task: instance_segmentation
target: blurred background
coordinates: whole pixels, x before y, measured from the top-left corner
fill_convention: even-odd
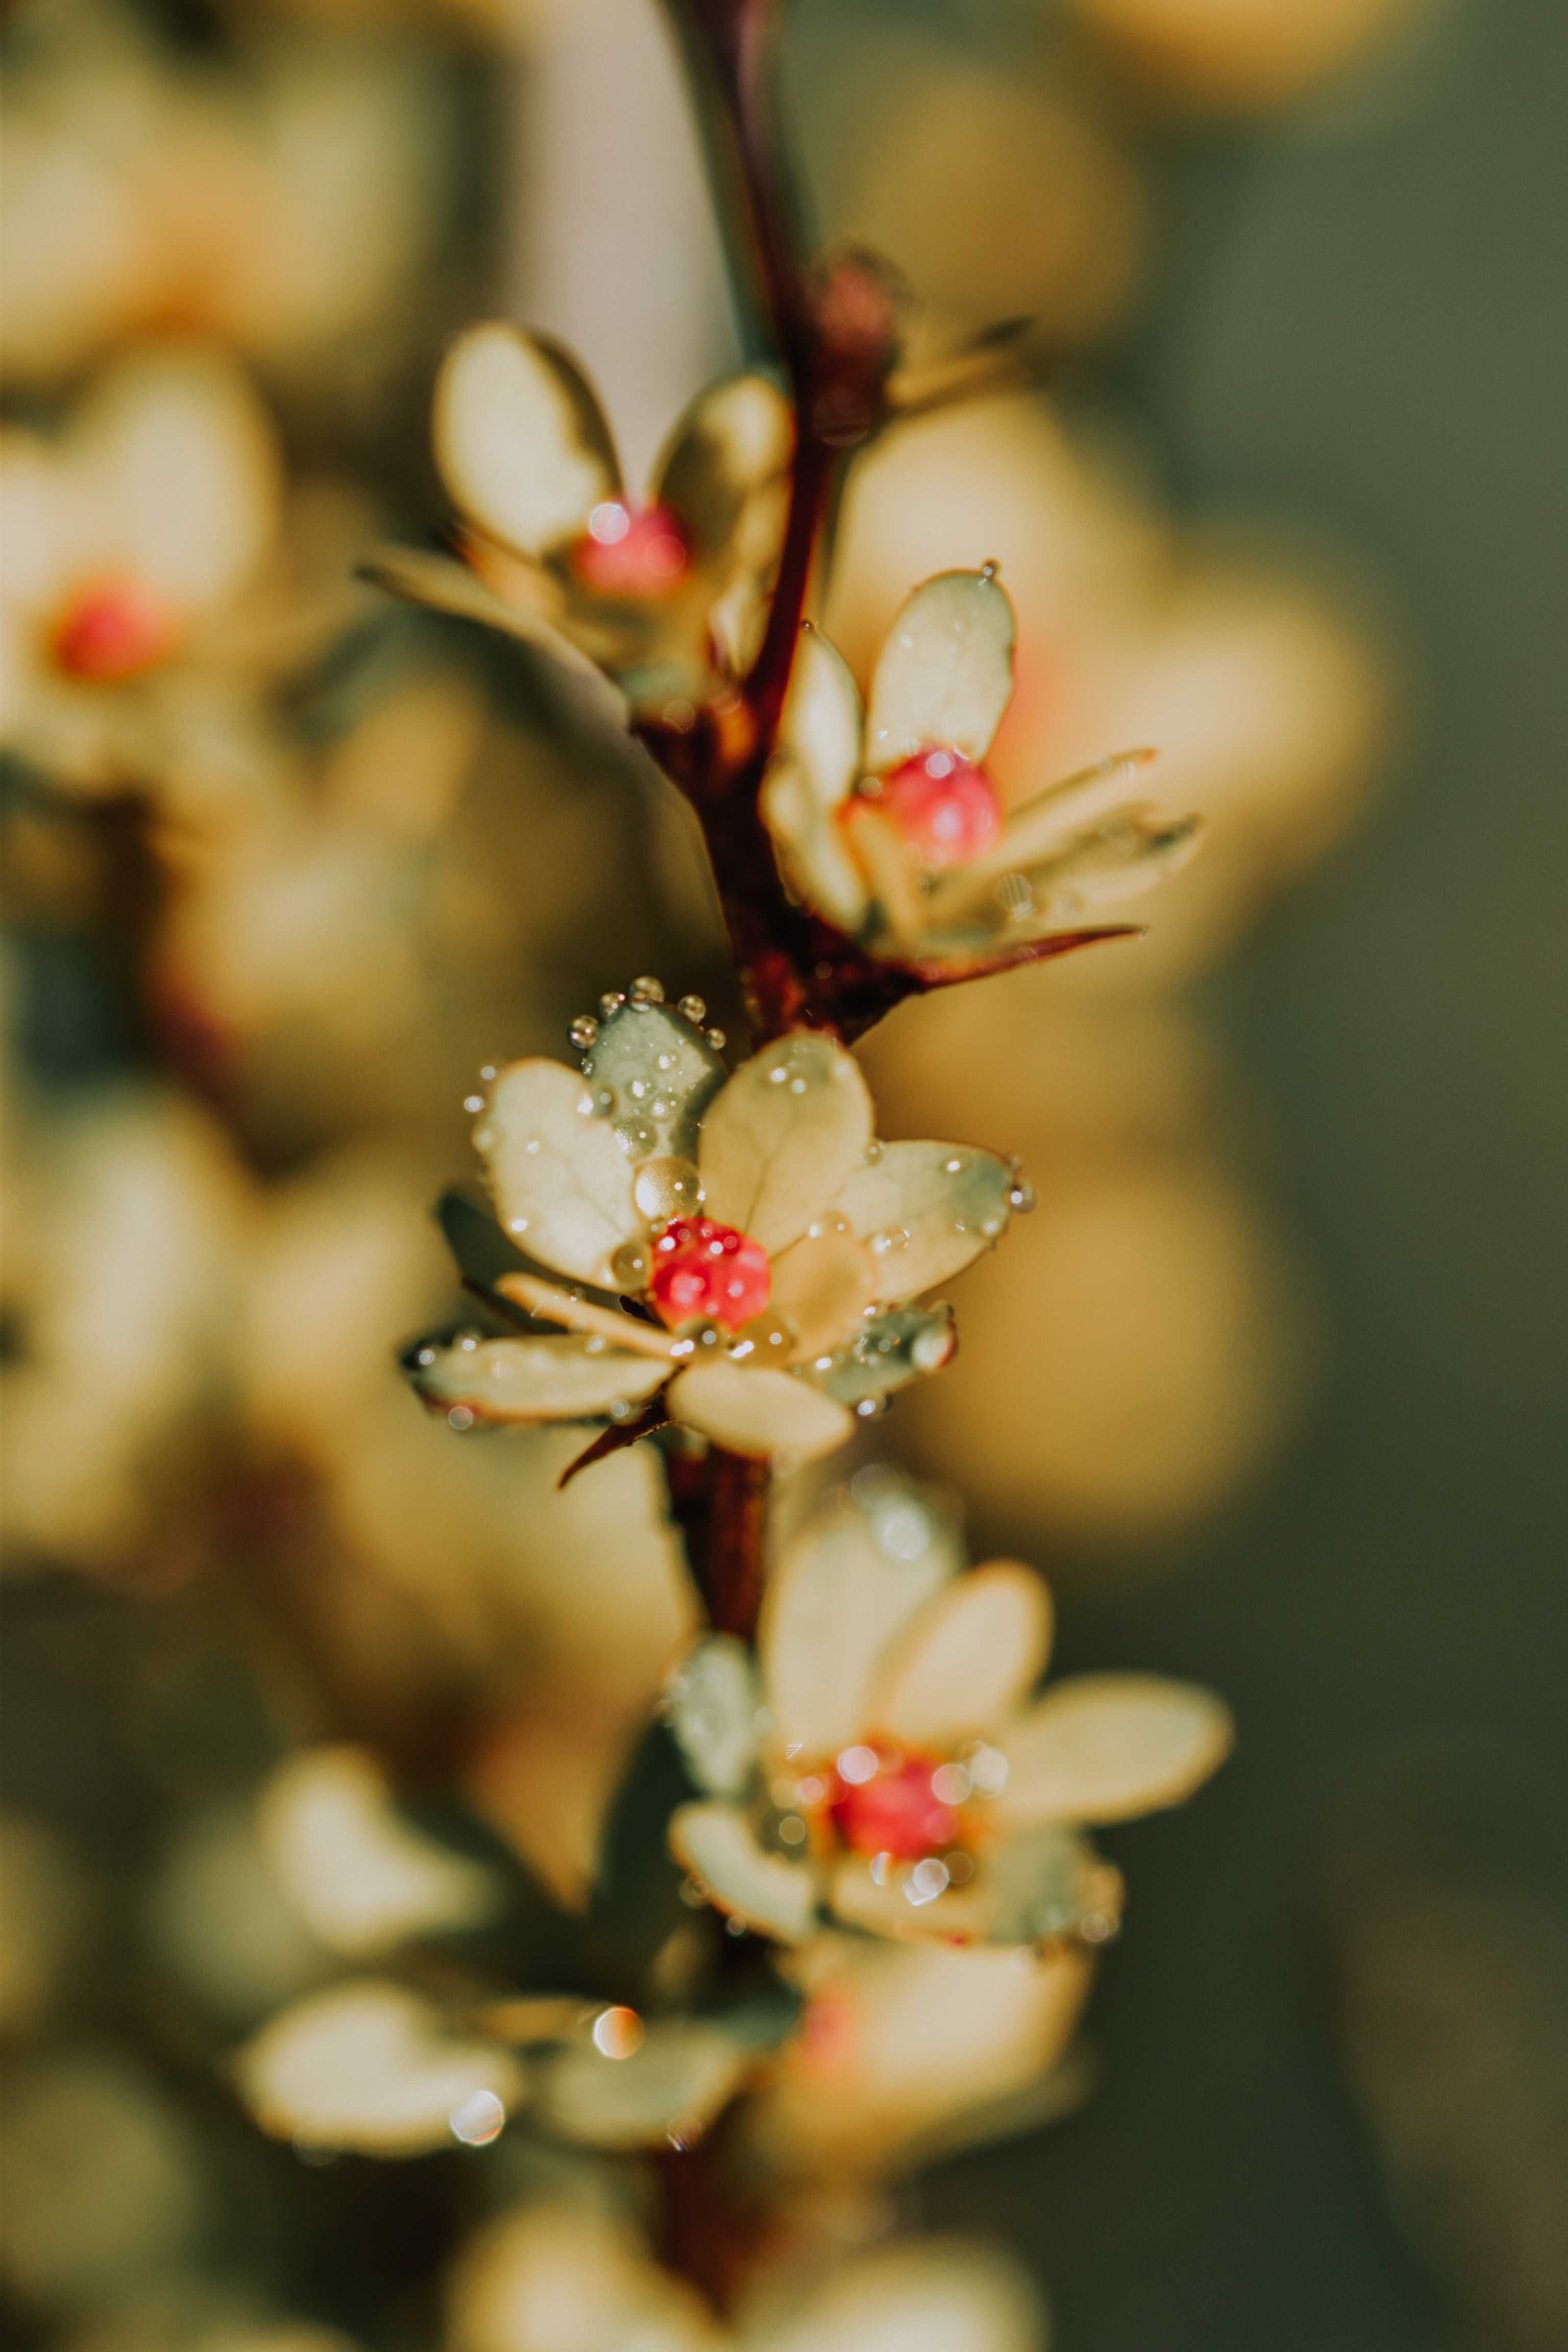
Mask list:
[[[863,1050],[890,1132],[953,1134],[1023,1154],[1039,1204],[1006,1251],[955,1284],[963,1352],[868,1435],[879,1457],[961,1493],[975,1555],[1037,1560],[1055,1584],[1068,1667],[1144,1665],[1215,1685],[1234,1703],[1235,1762],[1191,1808],[1107,1840],[1132,1891],[1088,2017],[1095,2092],[1064,2120],[915,2176],[899,2192],[916,2223],[1001,2239],[1047,2287],[1067,2352],[1552,2352],[1568,2341],[1568,22],[1551,0],[799,0],[789,9],[784,101],[824,246],[868,245],[893,262],[913,347],[1022,320],[1038,389],[1016,389],[907,425],[856,468],[824,617],[862,670],[915,581],[994,559],[1021,616],[1018,688],[994,772],[1010,799],[1131,744],[1159,745],[1163,796],[1207,817],[1207,848],[1152,908],[1147,939],[900,1010]],[[733,1032],[718,942],[686,827],[641,761],[510,646],[387,604],[352,567],[375,540],[437,542],[447,518],[427,455],[428,383],[444,340],[466,320],[506,313],[563,334],[584,356],[638,480],[684,402],[739,352],[689,119],[652,0],[20,0],[7,14],[1,165],[5,1215],[2,1527],[6,1545],[0,2032],[8,2115],[0,2282],[17,2340],[39,2348],[430,2342],[439,2280],[473,2223],[524,2185],[511,2134],[493,2150],[331,2163],[262,2139],[234,2102],[235,2044],[334,1965],[318,1921],[281,1904],[258,1839],[257,1797],[296,1748],[346,1740],[527,1887],[540,1988],[616,1972],[575,1921],[605,1847],[606,1811],[693,1613],[655,1480],[638,1453],[585,1476],[563,1498],[559,1436],[458,1441],[409,1399],[395,1351],[450,1307],[439,1186],[469,1174],[463,1106],[480,1064],[524,1051],[563,1052],[573,1016],[636,971],[700,991]]]

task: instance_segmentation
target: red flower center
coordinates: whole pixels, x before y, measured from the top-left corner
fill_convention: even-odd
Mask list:
[[[638,601],[658,599],[678,585],[689,569],[689,552],[679,524],[667,509],[658,505],[635,509],[616,501],[605,501],[592,509],[585,535],[575,543],[571,559],[581,583],[595,593],[619,600]]]
[[[1003,828],[1003,813],[996,789],[984,770],[952,751],[934,748],[920,753],[884,777],[876,804],[885,810],[926,866],[936,870],[962,864],[994,846]]]
[[[53,633],[52,650],[57,664],[73,677],[112,685],[127,681],[158,665],[173,648],[177,630],[173,614],[157,593],[131,578],[97,581],[76,592],[61,615]]]
[[[841,1760],[830,1805],[831,1816],[845,1843],[858,1853],[873,1854],[886,1851],[900,1860],[913,1861],[955,1844],[961,1825],[956,1809],[938,1795],[932,1778],[943,1766],[941,1758],[904,1754],[892,1757],[868,1749],[853,1749]],[[873,1764],[863,1779],[846,1779],[844,1766],[852,1757],[858,1765]]]
[[[733,1333],[765,1309],[771,1292],[771,1266],[766,1250],[746,1234],[710,1218],[670,1219],[658,1232],[653,1243],[648,1294],[658,1315],[672,1328],[699,1318],[716,1322]]]

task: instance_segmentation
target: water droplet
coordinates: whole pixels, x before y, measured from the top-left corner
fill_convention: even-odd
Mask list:
[[[704,998],[695,993],[688,993],[679,1000],[678,1010],[682,1017],[694,1027],[700,1027],[706,1017],[707,1009]]]
[[[599,1023],[593,1015],[584,1014],[577,1016],[571,1022],[568,1034],[573,1045],[583,1052],[592,1047],[599,1035]]]
[[[703,1195],[699,1171],[690,1160],[675,1155],[646,1160],[638,1169],[634,1181],[634,1196],[637,1210],[652,1224],[659,1224],[681,1214],[690,1214],[700,1204]]]
[[[748,1932],[745,1924],[742,1919],[731,1917],[725,1921],[725,1930],[728,1935],[737,1938],[743,1936]]]
[[[496,1065],[492,1063],[488,1063],[480,1067],[479,1074],[480,1080],[488,1084],[494,1080],[498,1073]]]
[[[641,1103],[649,1092],[648,1081],[640,1077],[634,1077],[630,1083],[628,1090],[633,1099]]]
[[[721,1027],[710,1027],[706,1033],[706,1040],[711,1049],[716,1053],[722,1052],[727,1042],[726,1034]]]
[[[637,1117],[616,1120],[614,1130],[617,1139],[629,1157],[635,1160],[644,1160],[655,1148],[658,1139],[657,1129],[647,1118]]]
[[[529,1221],[526,1215],[518,1215],[508,1221],[507,1231],[515,1235],[521,1235],[528,1230]]]
[[[623,992],[609,991],[602,994],[599,1000],[599,1011],[602,1017],[607,1019],[626,1003],[626,998]]]
[[[486,1107],[486,1096],[476,1094],[471,1094],[464,1098],[463,1108],[471,1115],[483,1111]]]
[[[984,582],[990,583],[997,577],[1000,564],[994,560],[988,560],[980,567],[980,577]]]
[[[475,1129],[472,1139],[474,1148],[481,1154],[489,1152],[494,1146],[496,1140],[495,1130],[488,1125]]]
[[[1010,1207],[1020,1215],[1027,1213],[1037,1206],[1037,1195],[1032,1186],[1026,1181],[1020,1181],[1010,1190],[1008,1197]]]
[[[629,990],[629,997],[632,1004],[639,1008],[660,1004],[665,1001],[664,985],[657,977],[643,975],[634,980]]]
[[[957,1174],[962,1172],[963,1165],[963,1158],[957,1155],[950,1158],[944,1162],[944,1171],[952,1174]]]
[[[437,1351],[435,1348],[427,1346],[417,1349],[416,1360],[419,1365],[428,1365],[436,1360]]]
[[[449,1426],[456,1432],[462,1433],[472,1428],[476,1418],[474,1412],[468,1406],[460,1404],[451,1407],[447,1416]]]
[[[624,1290],[640,1290],[646,1284],[648,1269],[648,1259],[646,1250],[635,1242],[622,1244],[610,1258],[610,1272],[616,1285]]]

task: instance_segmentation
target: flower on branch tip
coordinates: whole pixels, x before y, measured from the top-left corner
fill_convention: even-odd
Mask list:
[[[931,1499],[889,1473],[864,1472],[797,1537],[767,1590],[756,1659],[727,1636],[706,1636],[689,1656],[671,1690],[670,1726],[704,1798],[677,1810],[669,1828],[674,1854],[718,1907],[756,1932],[798,1944],[830,1916],[874,1935],[1049,1946],[1103,1942],[1118,1927],[1121,1882],[1082,1836],[1084,1827],[1123,1821],[1183,1801],[1215,1769],[1231,1746],[1231,1717],[1220,1700],[1192,1685],[1141,1674],[1079,1675],[1029,1703],[1048,1653],[1052,1614],[1047,1588],[1032,1570],[1002,1560],[966,1571],[952,1527]]]
[[[866,709],[846,663],[826,637],[808,626],[800,642],[762,806],[785,883],[805,907],[877,956],[960,978],[967,968],[990,969],[1012,951],[1047,953],[1128,928],[1100,919],[1152,887],[1191,849],[1197,822],[1158,818],[1138,793],[1138,777],[1155,755],[1141,750],[1113,756],[1005,813],[984,762],[1012,694],[1015,615],[993,567],[939,574],[914,591],[898,614],[876,662]]]
[[[508,1238],[557,1280],[519,1269],[494,1278],[499,1297],[562,1334],[422,1343],[405,1360],[417,1392],[458,1426],[559,1421],[677,1422],[736,1454],[807,1459],[833,1450],[894,1390],[945,1363],[954,1345],[950,1309],[914,1303],[995,1243],[1027,1194],[1013,1164],[985,1150],[933,1141],[877,1142],[870,1098],[858,1066],[840,1045],[817,1032],[790,1032],[728,1075],[708,1035],[645,982],[575,1032],[586,1043],[581,1072],[544,1058],[517,1061],[493,1076],[474,1131],[498,1219]]]
[[[460,518],[461,563],[412,551],[384,550],[366,566],[371,577],[416,601],[496,626],[580,667],[586,662],[608,674],[636,709],[689,727],[696,706],[746,670],[760,641],[782,541],[795,425],[788,400],[768,378],[750,372],[718,381],[699,395],[679,421],[656,466],[647,499],[639,505],[626,493],[609,426],[590,385],[568,352],[548,339],[501,322],[472,328],[450,348],[436,383],[433,436],[437,468]]]

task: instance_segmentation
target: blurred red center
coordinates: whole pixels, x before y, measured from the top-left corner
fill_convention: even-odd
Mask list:
[[[578,579],[592,592],[608,597],[631,600],[655,599],[669,592],[684,577],[689,566],[689,549],[678,520],[658,504],[635,509],[616,501],[606,501],[593,509],[586,533],[575,543],[572,559]]]
[[[994,846],[1003,828],[1003,814],[995,787],[983,770],[953,751],[932,748],[920,753],[883,778],[878,804],[887,812],[926,866],[937,869],[962,864]]]
[[[174,620],[161,597],[132,579],[97,581],[76,593],[57,624],[52,642],[55,659],[67,673],[81,679],[110,684],[127,681],[157,665],[171,651],[175,636]]]
[[[769,1255],[761,1244],[741,1231],[708,1218],[675,1218],[664,1225],[654,1240],[648,1292],[654,1307],[667,1325],[674,1328],[697,1318],[711,1320],[734,1333],[766,1307],[772,1288]]]
[[[879,1759],[874,1775],[857,1783],[841,1780],[831,1803],[832,1817],[845,1843],[860,1853],[891,1853],[898,1859],[914,1861],[957,1842],[960,1825],[957,1811],[934,1793],[931,1778],[942,1760],[936,1757],[903,1756],[897,1759]]]

